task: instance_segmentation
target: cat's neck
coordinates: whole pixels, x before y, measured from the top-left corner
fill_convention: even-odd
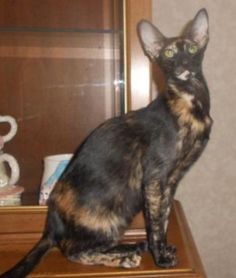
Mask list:
[[[166,97],[168,101],[174,100],[178,101],[178,100],[182,101],[185,100],[186,102],[190,102],[194,104],[193,108],[194,107],[199,110],[205,115],[209,115],[210,105],[210,101],[208,88],[204,78],[202,74],[193,77],[186,81],[183,81],[175,79],[168,79],[166,83]]]

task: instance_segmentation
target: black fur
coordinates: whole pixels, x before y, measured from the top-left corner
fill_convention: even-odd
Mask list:
[[[51,248],[53,247],[53,243],[51,239],[52,238],[44,238],[44,236],[30,252],[27,257],[23,258],[19,263],[17,263],[15,267],[7,272],[0,276],[2,278],[22,278],[26,276],[40,260],[43,255]]]
[[[53,246],[57,246],[70,260],[89,264],[102,264],[110,266],[136,267],[140,264],[141,252],[147,248],[145,243],[127,246],[118,244],[124,232],[136,214],[143,209],[146,222],[148,246],[157,265],[164,267],[170,267],[177,264],[175,247],[167,244],[166,233],[171,205],[177,186],[184,174],[198,158],[204,149],[209,138],[212,121],[209,114],[210,106],[208,89],[202,73],[201,64],[208,40],[208,18],[205,10],[200,10],[186,31],[181,37],[169,39],[165,38],[156,27],[146,21],[142,21],[138,27],[140,39],[145,52],[154,62],[158,62],[166,76],[166,90],[145,108],[108,120],[94,131],[83,143],[75,154],[71,162],[56,185],[48,201],[49,211],[43,238],[26,257],[11,270],[0,277],[22,278],[31,271],[42,255]],[[188,50],[189,44],[196,44],[198,49],[191,49],[192,53]],[[164,52],[171,48],[174,52]]]

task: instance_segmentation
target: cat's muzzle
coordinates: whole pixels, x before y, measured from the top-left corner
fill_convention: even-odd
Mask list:
[[[175,72],[176,78],[181,80],[184,81],[185,81],[191,78],[192,77],[194,77],[195,73],[188,70],[182,67],[178,67]]]

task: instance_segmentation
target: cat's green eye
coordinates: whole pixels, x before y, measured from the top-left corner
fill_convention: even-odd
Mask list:
[[[166,49],[164,52],[165,57],[169,58],[173,58],[175,54],[175,52],[171,49]]]
[[[187,49],[190,54],[194,54],[197,53],[198,49],[198,46],[196,44],[192,44],[190,45],[189,45]]]

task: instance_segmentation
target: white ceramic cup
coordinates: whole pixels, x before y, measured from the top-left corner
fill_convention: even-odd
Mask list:
[[[72,154],[57,154],[59,155],[54,155],[48,156],[44,158],[44,170],[41,185],[39,200],[39,204],[41,205],[45,205],[48,198],[55,184],[56,183],[68,164],[72,157]]]

